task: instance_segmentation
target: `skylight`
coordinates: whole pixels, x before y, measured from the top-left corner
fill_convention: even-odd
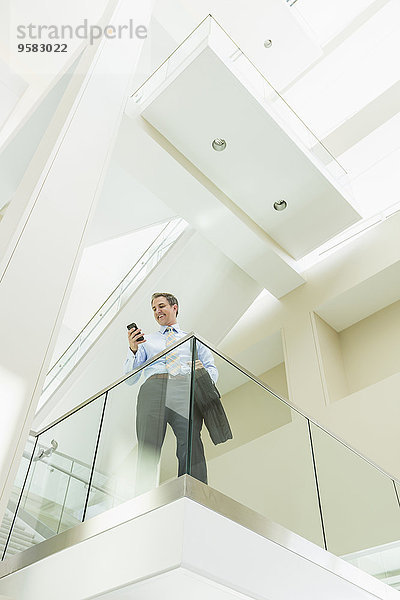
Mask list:
[[[307,123],[317,136],[321,139],[381,94],[399,79],[399,70],[393,67],[393,58],[400,55],[400,37],[398,33],[398,24],[400,20],[400,3],[392,1],[387,4],[306,74],[285,94],[285,98]]]
[[[313,33],[319,43],[323,45],[330,41],[332,38],[343,30],[374,2],[374,0],[353,0],[350,2],[347,0],[336,0],[333,2],[321,2],[321,0],[300,0],[293,4],[293,0],[288,0],[289,5],[293,6],[293,13],[306,24]]]

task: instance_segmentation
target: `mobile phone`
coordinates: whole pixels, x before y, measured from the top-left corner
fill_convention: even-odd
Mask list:
[[[131,324],[127,325],[127,327],[128,331],[132,329],[138,329],[136,323],[132,322]],[[144,336],[142,336],[138,338],[137,341],[144,341]]]

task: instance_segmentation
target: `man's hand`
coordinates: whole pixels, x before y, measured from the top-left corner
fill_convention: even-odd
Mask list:
[[[138,337],[139,339],[143,334],[140,328],[136,329],[132,329],[128,331],[128,338],[129,346],[131,350],[135,355],[136,353],[139,345],[145,342],[147,340],[143,339],[142,341],[138,341]]]
[[[202,369],[204,369],[205,368],[203,364],[200,360],[196,360],[194,366],[195,370]],[[191,362],[188,362],[188,364],[191,369],[192,364]]]

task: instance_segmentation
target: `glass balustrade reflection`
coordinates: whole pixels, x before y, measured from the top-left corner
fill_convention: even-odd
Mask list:
[[[205,424],[202,431],[208,474],[209,486],[323,547],[323,539],[307,420],[235,366],[212,351],[212,359],[219,372],[217,388],[221,396],[220,400],[210,401],[212,386],[203,369],[196,369],[193,411],[203,412]],[[192,430],[192,458],[197,440],[195,430]],[[233,439],[229,439],[228,423]]]
[[[86,518],[90,517],[148,491],[167,481],[187,472],[187,446],[189,423],[189,411],[191,376],[191,340],[178,347],[182,360],[179,365],[179,374],[170,376],[167,371],[176,356],[176,351],[166,353],[159,359],[118,385],[108,392],[107,403],[97,453]]]
[[[390,571],[400,571],[400,510],[395,488],[392,480],[364,459],[317,426],[312,423],[311,428],[327,543],[328,550],[381,579],[386,579]]]
[[[25,446],[23,454],[11,492],[7,506],[0,528],[0,558],[2,557],[4,552],[6,543],[13,523],[19,500],[23,487],[30,484],[29,483],[28,473],[35,447],[36,440],[33,436],[29,436]],[[16,553],[21,549],[13,547],[11,553]]]
[[[187,473],[271,520],[332,552],[394,587],[400,587],[400,485],[342,443],[313,423],[265,387],[261,381],[268,381],[268,373],[261,374],[258,380],[204,344],[192,338],[163,354],[123,381],[111,386],[107,392],[38,436],[31,462],[33,441],[29,440],[13,490],[9,506],[9,518],[16,517],[5,555],[9,556],[156,487],[182,474]],[[3,546],[10,529],[10,520],[1,531]],[[172,367],[178,353],[180,357],[177,370]],[[286,374],[281,369],[282,385]]]
[[[15,549],[22,550],[51,537],[81,522],[83,515],[95,450],[104,403],[103,395],[39,435],[25,486],[22,493],[15,522],[5,556],[11,555]]]

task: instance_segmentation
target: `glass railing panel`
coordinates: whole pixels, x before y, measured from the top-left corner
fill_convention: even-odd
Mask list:
[[[323,547],[395,587],[400,587],[400,485],[335,438],[311,422],[240,367],[197,340],[195,353],[192,338],[160,356],[108,391],[39,435],[31,461],[33,442],[29,439],[11,498],[16,516],[6,551],[6,557],[68,529],[76,524],[122,503],[186,472],[246,506]],[[2,532],[3,545],[8,536]]]
[[[323,539],[307,420],[234,365],[197,342],[198,357],[209,368],[209,372],[213,377],[213,363],[219,372],[217,383],[220,400],[215,394],[205,369],[196,369],[194,393],[194,414],[203,414],[204,422],[201,437],[204,445],[208,474],[208,482],[210,486],[285,527],[322,546]],[[198,427],[192,426],[192,458],[190,471],[192,475],[195,453],[195,445],[200,446],[200,436]],[[229,440],[229,428],[233,438]]]
[[[6,543],[8,539],[15,515],[22,489],[24,485],[29,485],[29,477],[28,472],[35,446],[36,440],[33,436],[29,436],[25,446],[22,458],[10,493],[10,497],[8,503],[0,528],[0,560],[3,555]]]
[[[398,481],[394,481],[394,489],[399,506],[399,510],[400,508],[400,484]]]
[[[389,561],[396,563],[396,570],[400,573],[400,509],[392,480],[373,465],[313,423],[311,428],[316,465],[328,550],[342,557],[377,577],[385,578],[389,571]]]
[[[86,519],[150,490],[178,475],[186,473],[189,414],[191,354],[191,340],[179,346],[179,359],[178,374],[170,378],[167,372],[167,365],[176,358],[176,351],[168,352],[158,360],[129,378],[109,391],[96,459]]]
[[[6,550],[6,557],[12,553],[12,548],[21,545],[21,527],[26,528],[30,536],[25,547],[47,539],[81,522],[86,500],[94,456],[104,404],[104,396],[101,396],[39,435],[26,486],[23,490],[18,507],[16,523],[12,531],[9,546]]]
[[[396,589],[400,590],[400,545],[398,541],[392,543],[386,544],[374,548],[356,552],[346,555],[342,555],[342,558],[359,568],[365,571]]]

